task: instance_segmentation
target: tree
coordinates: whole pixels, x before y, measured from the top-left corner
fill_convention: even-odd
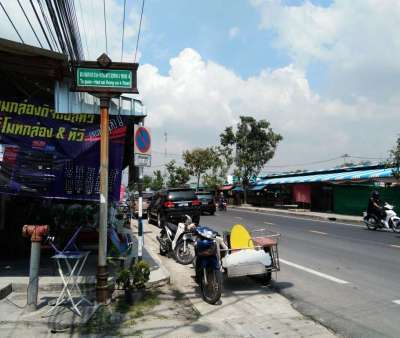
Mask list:
[[[231,152],[229,148],[215,147],[213,149],[216,156],[212,162],[212,166],[210,170],[204,174],[203,179],[203,184],[210,190],[217,190],[220,186],[224,184],[228,172],[233,162],[231,155]]]
[[[157,170],[153,172],[153,176],[152,181],[150,187],[153,191],[157,191],[161,189],[164,185],[164,181],[163,176],[161,172],[161,170]]]
[[[389,158],[386,165],[392,168],[392,172],[394,177],[398,180],[400,179],[400,136],[398,136],[395,146],[390,150],[389,154]]]
[[[282,139],[281,135],[273,132],[269,122],[263,119],[258,121],[254,118],[250,116],[240,116],[240,122],[237,124],[237,128],[234,132],[233,127],[227,127],[220,137],[221,145],[226,148],[228,152],[234,153],[234,161],[236,168],[235,173],[241,180],[244,190],[244,198],[246,204],[247,202],[247,195],[246,188],[248,187],[250,179],[253,175],[257,176],[263,167],[274,155],[278,144]]]
[[[146,190],[147,188],[151,188],[151,185],[153,181],[153,178],[152,177],[148,175],[144,175],[143,178],[143,189]]]
[[[215,162],[219,160],[217,154],[213,148],[209,147],[210,148],[197,148],[191,151],[188,150],[184,152],[182,156],[185,162],[185,166],[188,170],[191,175],[196,177],[197,181],[196,191],[198,191],[200,182],[201,175],[205,174],[208,170],[213,168],[215,166]]]
[[[187,183],[189,181],[190,175],[189,171],[186,168],[178,166],[177,165],[175,160],[172,160],[166,164],[166,168],[168,175],[167,181],[167,185],[172,188],[178,187],[183,185]]]

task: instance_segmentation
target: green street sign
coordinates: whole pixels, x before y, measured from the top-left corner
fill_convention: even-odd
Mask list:
[[[129,91],[132,87],[132,70],[110,69],[83,68],[82,68],[78,67],[76,70],[76,83],[77,87],[94,88],[128,89]]]

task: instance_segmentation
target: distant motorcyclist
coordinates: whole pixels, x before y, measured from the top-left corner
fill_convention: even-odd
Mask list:
[[[219,196],[218,203],[219,210],[223,210],[225,209],[226,211],[226,203],[225,198],[223,192],[221,192]]]
[[[382,220],[386,228],[388,228],[389,227],[385,219],[386,214],[384,209],[382,206],[382,202],[378,191],[373,191],[369,200],[367,212],[368,212],[368,214],[376,216],[377,220],[380,221]]]

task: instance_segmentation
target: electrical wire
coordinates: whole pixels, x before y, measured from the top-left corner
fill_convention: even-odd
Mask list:
[[[137,55],[138,48],[140,35],[141,31],[142,22],[143,12],[144,10],[145,0],[142,0],[142,4],[141,13],[140,19],[138,32],[136,46],[134,60],[135,64],[136,63]]]
[[[41,28],[43,34],[51,51],[54,51],[53,46],[51,44],[46,32],[40,19],[37,11],[32,1],[33,0],[30,0],[31,7],[32,7],[35,14],[37,20]]]
[[[31,22],[24,9],[20,2],[20,0],[17,0],[18,3],[27,21],[39,44],[42,49],[43,47],[43,46],[40,40],[37,35],[35,30],[32,25]]]
[[[52,41],[56,47],[56,48],[60,50],[59,47],[61,47],[61,50],[66,54],[62,47],[63,46],[58,45],[51,28],[46,14],[45,13],[41,0],[37,0],[37,2],[39,5],[40,10],[46,26],[47,30]]]
[[[97,22],[97,21],[98,20],[94,19],[93,25],[95,42],[96,53],[98,50],[98,41],[96,32],[97,32],[96,26]],[[95,13],[94,0],[91,0],[91,5],[92,13]]]
[[[103,6],[104,22],[104,30],[105,36],[106,50],[107,55],[108,53],[108,47],[107,30],[107,26],[106,13],[105,0],[103,0]]]
[[[9,21],[17,34],[22,43],[25,44],[24,41],[21,36],[17,29],[12,20],[8,14],[6,10],[1,1],[0,0],[0,5],[2,8]]]
[[[124,45],[124,40],[125,26],[125,22],[126,6],[126,0],[124,0],[123,18],[123,26],[122,33],[121,50],[121,63],[123,59]]]
[[[83,12],[81,0],[77,0],[79,1],[80,11],[80,15],[82,22],[84,33],[85,38],[85,42],[87,54],[87,58],[90,59],[90,54],[88,46],[88,40],[86,30],[86,26],[84,17]]]

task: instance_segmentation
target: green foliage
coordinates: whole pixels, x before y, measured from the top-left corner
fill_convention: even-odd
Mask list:
[[[389,154],[389,158],[387,161],[386,165],[393,168],[392,171],[393,175],[397,180],[400,179],[400,136],[398,136],[395,146],[390,150]]]
[[[190,175],[196,176],[197,181],[197,185],[196,190],[198,190],[200,182],[201,175],[205,174],[209,170],[213,168],[219,160],[218,156],[213,148],[209,147],[210,148],[197,148],[191,151],[185,151],[182,156],[185,162],[185,166],[188,170]]]
[[[117,274],[116,281],[117,285],[121,288],[121,287],[126,290],[131,289],[141,289],[145,287],[145,283],[149,280],[150,272],[150,267],[148,263],[144,261],[137,261],[130,269],[124,268],[120,269]]]
[[[160,170],[157,170],[153,172],[153,177],[152,182],[150,186],[150,188],[154,191],[160,190],[164,185],[164,180],[162,174]]]
[[[203,183],[207,188],[209,190],[214,191],[224,184],[228,171],[231,166],[233,161],[231,155],[231,150],[227,148],[217,147],[213,147],[214,157],[212,161],[211,169],[204,174],[203,179]]]
[[[190,175],[189,170],[183,167],[177,166],[176,161],[172,160],[166,164],[166,168],[168,175],[167,179],[167,183],[168,187],[175,188],[184,185],[189,181]]]
[[[227,153],[231,154],[235,153],[234,158],[236,169],[234,174],[240,178],[242,183],[246,189],[252,176],[257,176],[266,163],[274,156],[278,143],[283,139],[280,134],[274,133],[268,121],[263,119],[258,121],[254,118],[250,116],[240,116],[240,121],[237,125],[237,128],[234,132],[233,127],[227,127],[220,137],[221,146],[225,148]]]
[[[135,263],[131,269],[132,281],[133,286],[137,289],[140,289],[145,287],[145,283],[149,280],[150,272],[150,267],[148,263],[144,261],[139,261]]]
[[[153,179],[152,177],[148,175],[144,175],[143,178],[143,189],[147,189],[152,187],[151,186]]]

